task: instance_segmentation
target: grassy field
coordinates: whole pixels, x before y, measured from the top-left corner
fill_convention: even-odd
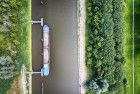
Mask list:
[[[135,80],[134,78],[135,82],[135,94],[140,94],[140,83],[139,85],[140,79],[140,0],[135,0],[135,9],[134,7],[135,11],[134,14],[135,12],[134,16],[135,14],[134,18],[135,17],[134,23],[135,29],[134,27],[135,33]]]
[[[12,58],[13,64],[11,64],[15,66],[14,71],[10,72],[12,73],[13,72],[17,73],[12,77],[11,77],[4,79],[0,79],[0,94],[6,94],[7,90],[9,90],[13,81],[20,73],[21,67],[24,63],[29,71],[31,67],[31,26],[29,22],[31,19],[30,9],[31,5],[30,6],[31,1],[29,0],[4,0],[0,2],[0,39],[0,44],[1,42],[0,49],[0,57],[4,56],[8,56]],[[1,68],[4,66],[0,65],[0,69]]]
[[[124,66],[125,75],[126,75],[128,82],[126,90],[126,94],[133,94],[133,75],[132,71],[133,67],[131,66],[133,66],[132,57],[132,50],[133,52],[132,45],[132,19],[133,15],[132,12],[133,14],[132,4],[132,0],[126,0],[125,4],[126,2],[126,5],[124,14],[125,16],[125,26],[124,41],[124,53],[126,61],[125,65]]]
[[[126,8],[125,15],[126,19],[124,20],[126,20],[125,24],[126,29],[125,36],[125,47],[124,45],[126,61],[127,62],[124,67],[125,73],[128,79],[128,81],[127,94],[133,94],[133,75],[132,71],[133,67],[132,68],[133,64],[131,63],[134,63],[134,91],[135,94],[140,94],[140,89],[139,91],[140,86],[139,81],[140,83],[140,62],[139,64],[140,60],[140,44],[139,46],[140,38],[140,26],[139,28],[140,22],[140,2],[139,0],[135,0],[134,17],[134,44],[135,44],[134,47],[134,62],[132,62],[132,58],[133,58],[131,53],[132,53],[133,48],[132,45],[132,22],[133,24],[132,20],[133,14],[132,15],[133,11],[132,4],[132,0],[127,0],[126,4]]]

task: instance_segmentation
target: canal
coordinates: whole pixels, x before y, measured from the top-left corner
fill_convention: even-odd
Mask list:
[[[35,20],[40,20],[41,17],[43,17],[45,21],[45,23],[49,25],[50,29],[50,33],[51,53],[51,66],[50,75],[47,77],[42,78],[39,74],[36,74],[32,75],[32,94],[40,94],[42,93],[42,89],[41,87],[43,82],[44,87],[44,91],[43,89],[44,94],[78,94],[79,90],[79,83],[78,78],[79,80],[78,73],[78,50],[77,52],[78,47],[77,38],[78,40],[77,29],[77,0],[46,0],[47,4],[42,5],[40,4],[40,0],[32,0],[32,19]],[[42,66],[42,55],[41,57],[42,49],[42,44],[41,40],[42,36],[42,29],[40,25],[41,24],[36,24],[32,25],[32,63],[33,71],[40,71],[40,70]]]

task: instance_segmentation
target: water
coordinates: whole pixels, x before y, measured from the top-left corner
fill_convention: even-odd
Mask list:
[[[44,94],[78,94],[78,86],[79,88],[78,81],[78,59],[77,54],[78,56],[77,45],[78,45],[77,40],[77,14],[77,0],[47,0],[47,4],[46,5],[42,5],[40,4],[40,0],[32,0],[32,19],[36,20],[40,20],[41,17],[43,17],[45,21],[49,25],[50,29],[51,53],[51,72],[49,76],[45,78],[41,78],[39,74],[35,75],[34,73],[33,78],[33,82],[32,93],[35,94],[41,94],[42,88],[41,89],[43,81],[44,90]],[[32,46],[33,70],[36,71],[40,71],[40,70],[42,66],[42,57],[40,53],[42,52],[42,44],[41,40],[42,36],[42,29],[39,24],[34,24],[32,27]]]

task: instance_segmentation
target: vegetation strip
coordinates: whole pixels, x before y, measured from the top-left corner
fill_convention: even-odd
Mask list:
[[[0,44],[1,42],[0,49],[0,88],[0,93],[2,94],[6,94],[7,90],[10,89],[11,85],[13,82],[13,80],[19,76],[22,64],[25,64],[28,69],[30,68],[31,58],[31,39],[30,25],[29,20],[31,20],[30,14],[29,10],[30,12],[29,6],[30,8],[30,0],[4,0],[0,2],[0,14],[1,12],[0,19]]]
[[[134,88],[135,94],[140,94],[140,89],[139,91],[140,87],[140,83],[139,85],[140,79],[140,0],[134,0],[135,5],[134,8],[134,34],[135,40],[134,38],[135,45],[134,54],[135,52],[134,57],[135,66],[134,69],[135,67],[134,75],[135,85],[134,83],[135,87]]]
[[[133,21],[132,16],[133,18],[133,4],[132,0],[126,0],[125,3],[125,13],[124,11],[125,19],[125,25],[124,29],[125,27],[124,38],[124,53],[126,62],[123,68],[126,76],[127,78],[127,80],[128,84],[127,82],[126,94],[133,94],[133,59],[132,61],[133,55],[132,56],[133,51],[133,47],[132,42],[133,42],[132,38],[133,40],[132,33],[133,35],[132,28],[133,24],[132,26]]]
[[[86,64],[88,68],[89,72],[89,82],[87,82],[88,86],[87,94],[88,92],[89,94],[94,92],[98,94],[105,92],[108,94],[117,94],[115,93],[123,94],[126,92],[126,88],[127,80],[124,74],[123,67],[125,63],[123,44],[124,46],[124,1],[122,0],[86,0],[86,11],[87,15],[86,22]]]

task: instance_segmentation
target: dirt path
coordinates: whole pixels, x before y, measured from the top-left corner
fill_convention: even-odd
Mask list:
[[[79,81],[81,86],[80,89],[81,94],[85,94],[86,92],[85,87],[84,89],[84,84],[87,79],[87,71],[85,63],[85,21],[86,17],[85,4],[85,0],[79,0],[79,5],[78,6],[79,14],[78,12],[79,16],[78,14],[79,19],[78,20],[78,32],[79,36],[78,40],[79,38],[78,42],[79,41],[78,45],[79,51],[78,49],[79,57],[79,78],[80,76]]]

